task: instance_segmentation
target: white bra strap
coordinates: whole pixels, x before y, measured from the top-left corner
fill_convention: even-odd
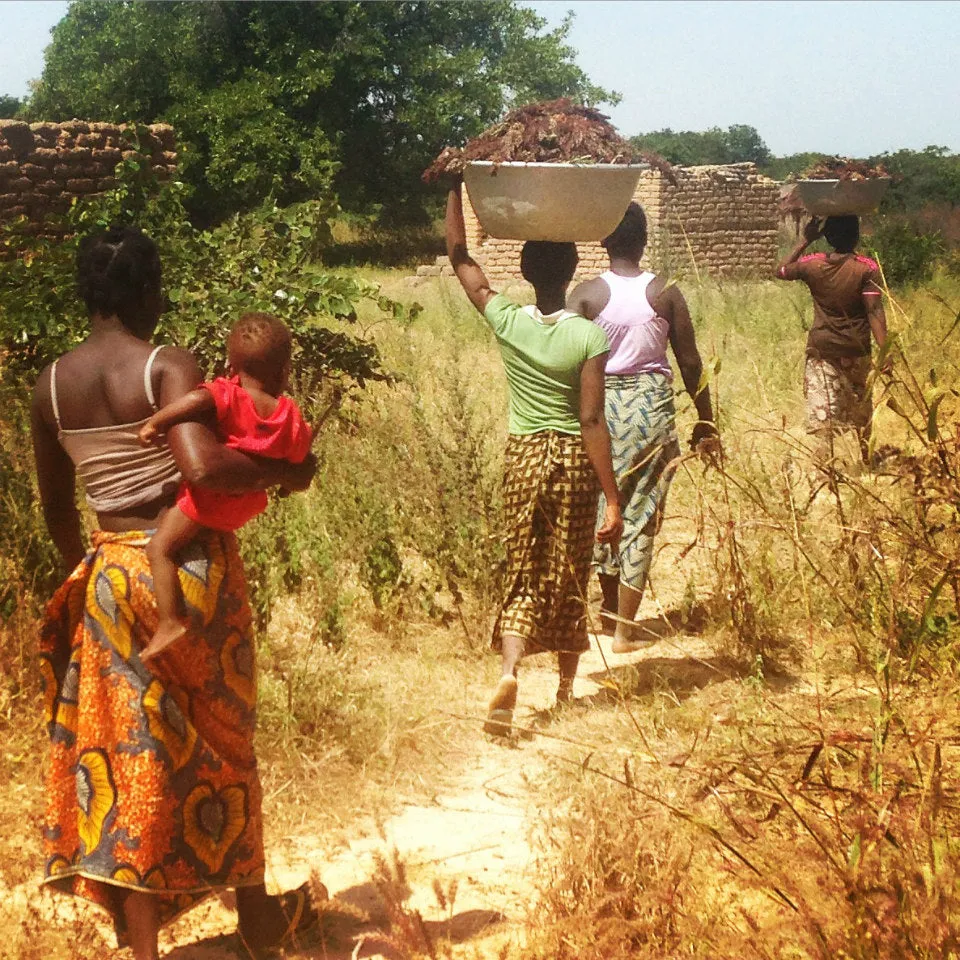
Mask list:
[[[153,388],[152,381],[152,369],[154,361],[157,355],[163,348],[162,345],[156,347],[149,356],[144,369],[144,387],[146,396],[153,409],[156,411],[158,407]]]
[[[56,372],[58,360],[54,360],[51,366],[50,377],[50,383],[51,403],[55,419],[58,429],[62,429],[61,425],[56,382]]]

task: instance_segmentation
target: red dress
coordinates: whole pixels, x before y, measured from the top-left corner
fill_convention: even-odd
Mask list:
[[[252,399],[236,378],[218,378],[212,382],[200,385],[214,397],[220,438],[225,445],[241,452],[298,463],[305,459],[310,449],[312,434],[296,404],[288,396],[281,396],[272,415],[264,419],[259,415]],[[266,509],[268,500],[265,490],[233,495],[183,483],[178,495],[177,506],[186,516],[207,528],[222,531],[235,530]]]

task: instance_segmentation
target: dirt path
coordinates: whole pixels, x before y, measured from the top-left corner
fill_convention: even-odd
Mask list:
[[[391,919],[376,884],[385,864],[402,863],[410,894],[404,908],[423,916],[429,936],[469,944],[470,956],[496,956],[504,943],[517,943],[524,928],[523,919],[536,889],[537,846],[534,839],[543,814],[537,803],[538,785],[564,766],[561,756],[572,752],[553,722],[557,677],[552,657],[527,660],[522,667],[514,736],[508,742],[482,734],[480,716],[489,693],[487,671],[475,671],[459,702],[475,705],[476,718],[456,717],[440,703],[437,710],[455,728],[445,770],[424,769],[423,780],[427,787],[416,799],[399,803],[385,823],[361,815],[344,826],[348,841],[339,845],[308,825],[268,843],[267,885],[272,890],[294,889],[313,875],[323,881],[335,902],[367,915],[368,922],[348,921],[337,932],[337,947],[313,945],[288,952],[289,958],[398,958],[404,953],[390,946]],[[651,676],[679,679],[682,684],[700,685],[690,674],[697,658],[711,656],[700,638],[675,634],[645,651],[624,656],[611,654],[609,637],[592,637],[592,649],[582,657],[573,693],[581,709],[615,710],[609,670],[649,659]],[[174,960],[235,960],[246,955],[236,936],[236,917],[232,894],[207,901],[161,933],[161,954]],[[95,941],[89,956],[100,955],[96,942],[102,935],[103,955],[110,953],[114,935],[99,912],[76,901],[47,894],[37,897],[34,880],[4,890],[4,913],[32,915],[38,924],[84,931]],[[660,595],[678,603],[684,587],[671,563],[664,563]],[[438,903],[437,888],[448,898],[455,884],[452,908]],[[657,601],[646,597],[642,610],[655,617]],[[323,804],[323,786],[318,784],[317,804]],[[438,784],[434,796],[427,793],[432,783]]]
[[[347,847],[332,853],[327,839],[307,834],[285,839],[268,851],[268,887],[287,890],[305,881],[314,870],[336,900],[359,908],[371,917],[370,923],[351,931],[348,942],[337,949],[318,947],[288,954],[297,958],[401,957],[378,932],[390,927],[374,882],[380,856],[391,860],[394,849],[404,866],[411,894],[406,906],[421,913],[432,936],[442,935],[456,942],[468,942],[483,955],[495,956],[502,945],[519,937],[520,920],[534,890],[535,852],[530,841],[538,820],[534,782],[556,770],[563,744],[549,737],[549,716],[554,704],[557,680],[554,666],[544,657],[523,666],[516,726],[522,729],[507,743],[482,735],[477,722],[451,718],[451,723],[472,722],[478,727],[476,738],[467,738],[467,755],[450,758],[459,771],[455,779],[429,800],[406,804],[384,823],[357,821]],[[176,960],[234,960],[238,956],[232,902],[211,900],[164,934],[161,953]],[[611,654],[609,637],[593,638],[593,649],[583,657],[575,687],[576,698],[590,698],[602,691],[607,664],[620,666],[652,656],[686,658],[700,642],[692,638],[658,644],[649,651],[622,656]],[[451,881],[457,884],[452,912],[439,906],[435,886],[449,893]],[[487,691],[476,683],[474,701],[483,705]],[[547,736],[534,734],[539,727]]]

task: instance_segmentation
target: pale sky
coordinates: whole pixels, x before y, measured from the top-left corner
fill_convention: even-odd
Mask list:
[[[697,130],[740,123],[754,125],[775,155],[810,150],[861,157],[904,147],[918,150],[933,143],[960,152],[960,4],[955,0],[791,0],[588,0],[537,0],[527,3],[555,26],[569,9],[577,14],[570,39],[580,64],[596,84],[622,92],[623,102],[608,112],[624,136],[658,129]],[[3,52],[0,62],[0,93],[23,96],[30,81],[40,75],[50,28],[64,15],[68,3],[51,0],[0,0]]]

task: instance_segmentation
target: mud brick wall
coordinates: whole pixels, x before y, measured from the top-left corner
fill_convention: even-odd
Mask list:
[[[643,263],[647,268],[675,276],[752,276],[768,274],[777,262],[778,184],[760,175],[753,163],[677,168],[677,185],[670,184],[658,170],[643,170],[634,197],[647,213],[649,240]],[[491,280],[502,284],[521,280],[519,265],[522,242],[489,238],[481,228],[465,189],[463,203],[468,246]],[[577,244],[580,258],[575,281],[597,275],[608,268],[607,255],[599,243]],[[420,276],[441,272],[442,266],[420,268]]]
[[[170,176],[175,171],[177,159],[173,127],[161,124],[148,127],[149,134],[140,138],[141,152],[134,151],[123,133],[125,126],[76,120],[60,123],[27,123],[14,120],[0,120],[0,223],[15,221],[22,217],[27,217],[26,231],[36,233],[47,232],[53,229],[47,218],[66,212],[73,199],[105,191],[115,186],[114,170],[120,160],[132,155],[149,164],[160,179]]]
[[[777,261],[779,212],[779,184],[759,174],[753,163],[681,168],[677,186],[662,179],[660,213],[656,231],[650,230],[655,242],[655,255],[665,271],[678,275],[751,276],[771,274]]]

